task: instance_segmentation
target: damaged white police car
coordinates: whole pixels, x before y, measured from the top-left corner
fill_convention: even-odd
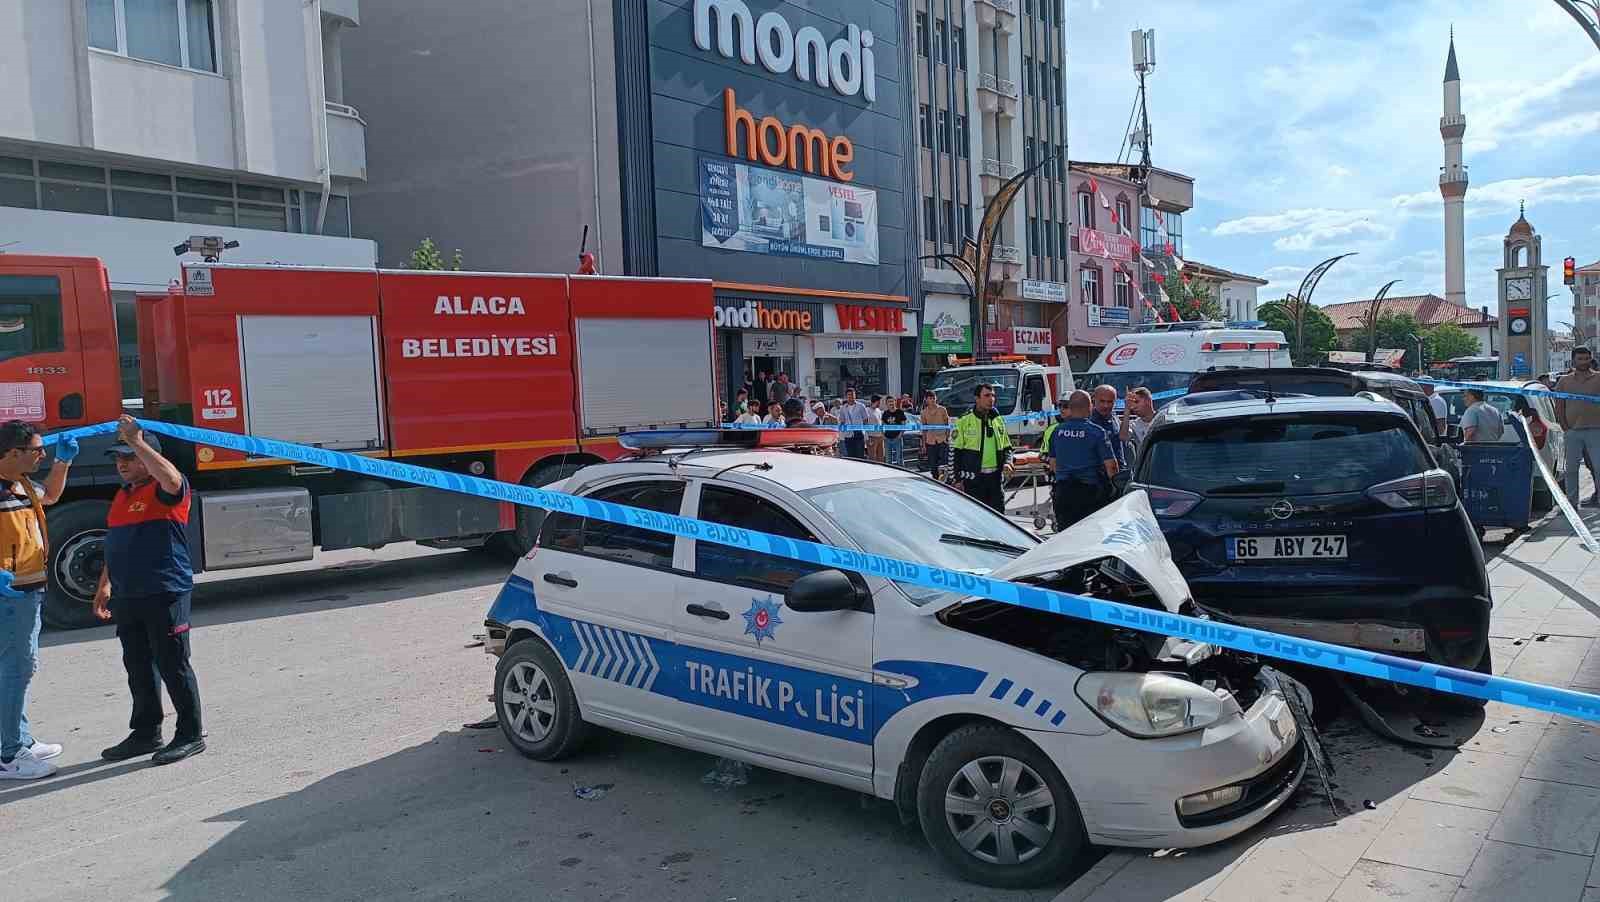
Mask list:
[[[1162,637],[752,551],[556,512],[544,519],[536,549],[520,561],[487,615],[487,651],[499,657],[493,688],[498,721],[511,744],[528,757],[548,761],[573,753],[592,724],[854,789],[893,801],[960,874],[979,883],[1013,888],[1059,879],[1088,844],[1188,848],[1228,838],[1265,819],[1292,795],[1306,770],[1309,744],[1301,686],[1249,656],[1186,640]],[[1046,543],[955,490],[897,468],[779,450],[689,446],[679,439],[672,449],[585,468],[558,488],[598,500],[1125,602],[1159,611],[1177,611],[1189,595],[1142,492],[1134,493]],[[708,442],[771,445],[780,439],[744,433]]]

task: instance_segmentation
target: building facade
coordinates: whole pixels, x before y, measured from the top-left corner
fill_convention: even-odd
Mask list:
[[[906,11],[912,35],[919,204],[917,217],[923,290],[922,371],[926,375],[946,365],[947,356],[986,353],[1053,359],[1053,349],[1066,342],[1067,285],[1069,276],[1065,72],[1065,0],[909,0]],[[961,255],[997,192],[1007,179],[1043,163],[1001,221],[995,250],[987,321],[973,326],[973,287],[937,255]]]
[[[1071,286],[1066,314],[1066,345],[1075,369],[1085,366],[1119,333],[1130,331],[1145,319],[1142,302],[1136,297],[1141,288],[1143,268],[1138,237],[1139,186],[1131,179],[1111,174],[1089,172],[1075,166],[1070,170],[1069,193],[1073,203],[1070,223]]]
[[[1569,287],[1572,293],[1571,319],[1573,326],[1573,339],[1576,344],[1594,348],[1600,341],[1600,259],[1587,265],[1576,268],[1574,284]]]
[[[571,272],[584,238],[601,273],[708,278],[715,283],[719,376],[728,396],[757,374],[786,372],[811,395],[910,391],[915,375],[918,310],[911,302],[916,292],[912,102],[906,44],[911,26],[903,4],[884,0],[817,0],[801,5],[770,0],[559,0],[513,7],[475,0],[443,6],[424,0],[394,0],[346,40],[345,74],[350,96],[375,122],[368,182],[353,200],[359,223],[377,241],[384,262],[396,262],[424,236],[461,253],[471,270]],[[495,79],[483,78],[485,61],[493,61]]]
[[[1433,294],[1408,296],[1393,296],[1385,298],[1379,310],[1380,315],[1389,313],[1410,315],[1424,330],[1448,323],[1459,326],[1479,341],[1478,355],[1497,355],[1502,345],[1499,331],[1500,321],[1487,307],[1472,308],[1450,303],[1447,299]],[[1341,339],[1350,339],[1366,334],[1366,320],[1373,302],[1367,299],[1342,302],[1322,307]]]
[[[1228,322],[1250,322],[1256,320],[1259,289],[1269,283],[1265,279],[1235,272],[1187,259],[1182,270],[1182,275],[1207,287],[1218,302],[1224,320]]]
[[[15,0],[0,6],[0,196],[0,250],[16,253],[94,256],[106,261],[117,310],[125,393],[138,395],[134,293],[163,290],[180,272],[172,248],[193,235],[219,236],[240,242],[225,260],[370,267],[375,261],[372,242],[350,238],[349,187],[365,177],[365,122],[340,99],[338,46],[342,31],[360,24],[357,0],[326,0],[317,7],[264,0],[71,0]]]

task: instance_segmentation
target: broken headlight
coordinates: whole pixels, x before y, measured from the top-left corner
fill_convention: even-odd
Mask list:
[[[1112,726],[1136,738],[1153,738],[1177,735],[1205,728],[1228,716],[1241,713],[1236,702],[1191,682],[1160,673],[1114,673],[1092,672],[1082,675],[1076,685],[1076,693],[1095,713]]]

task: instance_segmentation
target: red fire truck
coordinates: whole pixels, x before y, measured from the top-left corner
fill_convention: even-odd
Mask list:
[[[205,263],[183,265],[181,286],[136,300],[143,417],[256,435],[531,485],[549,484],[590,463],[619,457],[618,433],[641,428],[702,426],[714,423],[712,288],[707,280],[339,269]],[[189,540],[197,572],[308,560],[317,546],[327,551],[414,540],[437,547],[481,546],[515,555],[530,547],[541,511],[173,440],[164,446],[196,491]],[[0,418],[33,421],[45,432],[103,422],[123,413],[115,314],[106,270],[98,259],[0,255]],[[64,499],[48,511],[51,552],[46,621],[63,629],[94,624],[89,604],[100,572],[105,513],[118,481],[103,452],[113,438],[85,441]]]

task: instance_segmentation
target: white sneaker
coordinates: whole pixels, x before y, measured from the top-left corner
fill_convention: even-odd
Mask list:
[[[29,748],[32,753],[33,757],[39,760],[46,760],[54,758],[60,755],[63,750],[63,745],[40,742],[36,740]]]
[[[26,780],[37,779],[53,775],[58,769],[53,765],[34,756],[32,748],[21,749],[10,763],[0,762],[0,780]]]

